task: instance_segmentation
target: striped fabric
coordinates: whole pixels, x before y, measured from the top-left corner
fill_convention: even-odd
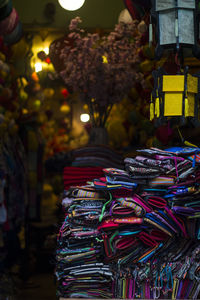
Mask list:
[[[138,205],[133,202],[131,197],[130,200],[131,201],[127,201],[130,198],[126,198],[126,200],[124,198],[121,198],[117,199],[117,202],[121,204],[120,205],[127,207],[132,208],[137,216],[140,216],[143,212],[142,208]]]
[[[143,219],[141,218],[134,217],[131,217],[127,218],[118,218],[114,219],[114,223],[121,224],[141,224],[143,223]]]
[[[153,187],[156,186],[170,186],[175,184],[175,179],[172,177],[158,176],[160,177],[156,177],[156,178],[149,181],[149,185]]]
[[[99,195],[99,194],[95,192],[88,191],[82,190],[80,189],[76,195],[76,197],[82,198],[80,197],[85,198],[97,198],[95,197]]]

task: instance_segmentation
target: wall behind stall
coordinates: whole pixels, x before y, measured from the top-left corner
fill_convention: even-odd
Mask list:
[[[19,0],[13,0],[13,5],[17,10],[20,16],[20,20],[25,24],[29,24],[35,21],[39,23],[43,23],[47,21],[44,15],[44,9],[47,3],[54,3],[56,8],[55,21],[51,25],[52,27],[67,28],[69,21],[73,18],[77,16],[81,17],[83,21],[83,27],[88,28],[113,28],[118,21],[118,17],[121,11],[125,8],[123,0],[86,0],[83,6],[79,10],[75,11],[68,11],[63,9],[59,4],[57,0]]]

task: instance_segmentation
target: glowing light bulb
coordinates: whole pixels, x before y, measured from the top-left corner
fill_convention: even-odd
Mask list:
[[[38,63],[35,63],[35,71],[36,73],[42,71],[42,64],[40,62],[36,62]]]
[[[49,53],[49,47],[45,47],[43,50],[47,56]]]
[[[64,9],[72,11],[79,9],[84,4],[85,0],[58,0],[59,3]]]
[[[85,123],[89,121],[90,119],[90,118],[89,114],[84,114],[86,113],[82,114],[81,113],[80,120]]]

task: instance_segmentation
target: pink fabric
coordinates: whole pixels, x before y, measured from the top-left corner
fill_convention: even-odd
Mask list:
[[[154,240],[153,236],[150,235],[145,232],[141,232],[140,234],[139,232],[139,239],[145,244],[151,247],[154,247],[158,244],[156,240]]]
[[[144,204],[144,203],[141,198],[137,195],[136,194],[132,197],[133,199],[133,200],[146,210],[147,213],[151,212],[153,210],[151,208]]]
[[[148,200],[148,204],[155,207],[160,208],[165,208],[167,204],[167,201],[164,199],[160,197],[156,196],[150,196]]]
[[[122,249],[120,250],[128,248],[134,245],[136,241],[137,240],[133,237],[127,237],[129,238],[124,238],[117,241],[116,244],[116,248],[118,249]]]

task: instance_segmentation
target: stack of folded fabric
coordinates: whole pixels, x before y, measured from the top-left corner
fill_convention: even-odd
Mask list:
[[[81,167],[92,167],[96,166],[106,168],[106,167],[123,168],[123,156],[109,147],[105,146],[90,146],[91,145],[88,146],[73,150],[71,154],[73,159],[72,166]]]
[[[100,215],[105,201],[106,201],[104,193],[99,193],[90,187],[85,186],[81,188],[76,187],[72,188],[65,192],[63,202],[63,206],[66,210],[68,212],[64,223],[60,230],[59,242],[57,252],[57,269],[56,274],[59,281],[58,295],[68,298],[76,297],[87,298],[97,298],[101,297],[106,298],[110,298],[111,296],[112,273],[109,265],[103,262],[103,245],[101,242],[101,235],[98,229],[99,215]]]
[[[64,188],[66,190],[68,190],[71,186],[82,185],[83,185],[89,181],[94,180],[92,179],[100,177],[104,174],[103,172],[103,168],[99,167],[89,167],[85,168],[81,167],[65,167],[63,172]]]
[[[116,298],[131,299],[135,298],[156,299],[197,299],[200,291],[200,165],[200,148],[172,148],[165,151],[153,148],[151,149],[137,150],[137,155],[133,158],[124,158],[124,169],[106,168],[100,178],[96,178],[87,185],[70,188],[64,193],[63,206],[66,216],[58,238],[57,261],[57,270],[56,274],[59,281],[59,295],[66,297],[105,298]],[[83,282],[79,280],[86,280],[87,284]]]

